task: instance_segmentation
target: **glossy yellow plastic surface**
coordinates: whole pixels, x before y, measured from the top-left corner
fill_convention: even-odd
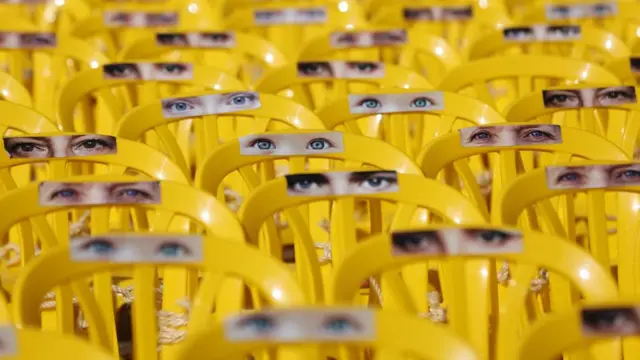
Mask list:
[[[14,355],[6,355],[1,358],[8,360],[55,360],[59,359],[78,360],[118,360],[118,357],[99,347],[88,343],[87,341],[76,336],[59,334],[48,331],[41,331],[34,329],[15,329],[15,331],[18,354]]]

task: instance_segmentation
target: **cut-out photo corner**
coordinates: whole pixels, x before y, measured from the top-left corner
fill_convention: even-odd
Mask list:
[[[109,80],[119,80],[123,79],[130,80],[156,80],[160,81],[165,80],[186,80],[193,79],[194,74],[193,64],[189,63],[180,63],[159,62],[155,63],[113,63],[103,65],[103,71],[104,79]]]
[[[197,263],[203,261],[203,240],[201,235],[170,234],[150,234],[130,233],[128,234],[109,234],[94,236],[71,238],[70,243],[70,255],[72,261],[83,262],[143,263]]]
[[[173,11],[157,12],[130,11],[110,10],[105,10],[103,13],[103,20],[105,27],[115,28],[120,27],[169,27],[178,25],[179,17],[178,12]]]
[[[534,124],[530,125],[512,125],[482,126],[463,128],[459,130],[462,147],[481,147],[531,145],[538,144],[558,144],[562,143],[562,135],[560,126],[551,124]]]
[[[564,89],[542,90],[543,103],[545,108],[577,108],[600,107],[616,106],[637,103],[637,96],[635,87],[631,86],[613,86],[609,87],[572,89]]]
[[[161,190],[159,181],[121,182],[63,182],[45,181],[40,184],[39,189],[39,204],[42,206],[63,206],[86,205],[153,204],[161,204]]]
[[[449,21],[470,21],[473,17],[473,6],[469,5],[459,5],[457,6],[443,6],[421,7],[405,7],[403,10],[403,16],[405,20],[413,22]]]
[[[616,337],[632,335],[640,335],[640,305],[630,306],[604,307],[586,307],[581,310],[581,322],[582,332],[585,337]]]
[[[57,37],[55,33],[51,32],[0,32],[0,48],[11,49],[19,49],[23,48],[30,49],[44,49],[55,48],[57,45]]]
[[[164,118],[178,118],[191,117],[220,114],[246,110],[256,109],[261,107],[260,96],[258,92],[234,92],[230,93],[226,93],[205,95],[189,97],[171,98],[161,100],[162,112]]]
[[[280,156],[303,155],[319,154],[342,153],[344,152],[343,132],[319,132],[316,133],[276,134],[271,133],[257,134],[244,136],[239,138],[240,150],[240,154],[245,155],[265,155]]]
[[[274,309],[245,313],[227,318],[224,322],[224,333],[227,340],[232,342],[265,341],[285,341],[289,342],[328,341],[374,341],[377,333],[375,319],[375,314],[372,309],[360,308],[342,308],[312,309]]]
[[[411,93],[389,94],[352,94],[348,95],[349,109],[351,114],[377,114],[386,113],[409,112],[444,110],[444,96],[443,92],[437,91],[430,92]]]
[[[267,9],[258,9],[254,10],[254,23],[258,25],[297,24],[323,24],[327,22],[328,18],[327,8],[323,6],[315,6],[317,7],[293,8]]]
[[[10,158],[59,158],[89,156],[117,154],[117,141],[115,137],[106,135],[92,134],[78,134],[76,135],[44,136],[34,136],[4,137],[3,142],[6,154]]]
[[[408,34],[406,29],[392,29],[388,30],[368,31],[345,31],[331,32],[329,40],[332,48],[354,48],[367,47],[404,45],[408,43]]]
[[[593,189],[615,187],[636,186],[640,186],[640,162],[619,163],[604,165],[582,165],[560,166],[545,166],[546,175],[547,185],[549,189]]]
[[[523,42],[546,41],[565,41],[581,39],[581,25],[551,25],[539,24],[537,25],[527,26],[507,27],[502,30],[504,40],[512,42]]]
[[[320,61],[316,62],[297,62],[297,77],[322,78],[351,79],[360,79],[383,78],[385,74],[385,64],[381,62],[347,61]]]
[[[519,230],[511,229],[499,229],[477,228],[469,228],[447,228],[428,230],[397,231],[391,234],[392,246],[392,255],[397,256],[423,255],[441,256],[508,254],[522,253],[524,247],[522,234]]]
[[[545,15],[547,20],[562,20],[588,18],[599,18],[616,16],[618,13],[618,8],[616,2],[600,2],[602,3],[584,4],[547,4],[545,7]]]
[[[156,42],[157,46],[177,47],[196,48],[232,48],[236,46],[236,32],[227,31],[223,32],[196,32],[180,33],[176,32],[156,33]]]
[[[640,57],[631,57],[630,60],[630,64],[631,72],[635,75],[637,76],[640,75]]]
[[[14,327],[9,324],[3,324],[0,328],[0,357],[5,357],[14,356],[18,355],[18,341],[16,331]]]
[[[309,173],[289,174],[285,175],[287,186],[287,192],[289,196],[320,196],[343,195],[373,194],[378,193],[391,193],[399,191],[398,178],[397,172],[393,171],[379,170],[373,170],[371,171],[333,172],[317,173]]]

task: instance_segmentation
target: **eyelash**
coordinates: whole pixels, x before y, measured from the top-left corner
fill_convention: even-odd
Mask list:
[[[164,109],[170,112],[186,112],[195,109],[196,107],[194,104],[189,101],[185,100],[174,100],[169,102],[164,105]],[[186,106],[186,109],[175,109],[175,107],[180,104]]]
[[[65,188],[58,190],[54,192],[49,196],[50,200],[53,200],[57,198],[62,196],[62,193],[67,192],[73,193],[69,196],[64,196],[65,200],[71,197],[76,197],[80,194],[79,193],[78,191],[74,189],[69,187],[70,188]]]
[[[169,255],[164,253],[163,250],[168,249],[174,249],[181,250],[186,255],[191,255],[192,253],[190,249],[182,244],[181,244],[177,242],[169,242],[167,243],[161,244],[155,252],[166,256],[175,256],[177,257],[179,255]]]
[[[35,149],[42,151],[47,150],[47,146],[45,145],[29,142],[20,142],[11,146],[9,150],[10,153],[25,151],[24,149],[21,149],[22,147],[27,146],[33,146],[35,151]],[[27,152],[33,152],[31,151],[26,151]]]
[[[247,104],[233,104],[234,100],[239,99],[246,99],[247,102],[252,103],[256,101],[257,101],[257,97],[253,94],[246,93],[242,93],[240,94],[236,94],[232,96],[226,101],[226,105],[233,106],[241,106],[243,107]]]
[[[367,98],[360,100],[357,104],[357,106],[369,108],[369,109],[373,109],[381,107],[382,105],[380,101],[374,98]],[[364,106],[366,105],[364,104],[368,102],[375,102],[375,106],[373,107]]]
[[[145,199],[149,199],[151,198],[151,194],[149,192],[142,190],[134,188],[125,188],[120,190],[114,191],[114,192],[117,198],[136,198],[141,197]],[[125,194],[130,191],[136,192],[136,194],[135,195],[131,195]]]
[[[100,139],[85,139],[73,144],[72,145],[73,149],[76,149],[84,146],[86,150],[87,149],[95,150],[98,146],[107,148],[111,149],[113,148],[110,143],[104,140]],[[96,146],[92,148],[87,148],[85,145],[89,142],[95,142],[97,146]]]

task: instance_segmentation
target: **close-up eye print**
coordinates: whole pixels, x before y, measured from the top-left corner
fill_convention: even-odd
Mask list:
[[[588,337],[598,337],[602,336],[615,337],[621,336],[636,335],[640,334],[640,318],[637,307],[627,306],[629,307],[601,308],[585,308],[581,310],[581,321],[583,334]]]
[[[18,43],[20,47],[25,48],[51,48],[57,46],[57,38],[55,33],[20,33]]]
[[[187,34],[181,33],[156,33],[156,42],[158,46],[164,46],[183,47],[189,45],[188,41]]]
[[[640,57],[633,57],[631,58],[630,59],[630,64],[631,72],[634,74],[640,74]]]
[[[116,138],[112,136],[93,134],[77,134],[79,135],[19,137],[7,137],[3,138],[4,147],[10,158],[60,158],[82,156],[91,156],[117,154],[117,147]]]
[[[473,15],[473,6],[450,6],[442,8],[442,19],[448,21],[467,21],[472,19]]]
[[[557,40],[573,40],[581,38],[581,27],[578,25],[559,25],[557,26],[547,26],[545,30],[544,36],[544,40],[552,41]]]
[[[588,5],[584,5],[590,8],[585,11],[588,15],[595,18],[615,16],[618,12],[617,5],[615,2],[610,2],[606,3],[599,3]]]
[[[256,109],[261,107],[260,97],[259,93],[253,92],[232,92],[234,93],[213,94],[194,97],[176,98],[164,99],[161,101],[162,105],[162,110],[164,118],[183,118],[208,115],[212,115],[239,111]]]
[[[103,65],[103,74],[105,79],[141,79],[143,78],[141,70],[139,64],[133,63],[115,63]]]
[[[398,177],[396,171],[356,171],[352,172],[339,172],[311,173],[289,174],[285,175],[287,186],[287,193],[291,196],[315,196],[348,195],[386,193],[397,192],[399,188],[398,185]]]
[[[291,9],[292,14],[290,15],[292,18],[292,23],[301,24],[325,23],[327,20],[327,12],[326,8],[322,7],[316,7],[312,8]]]
[[[0,326],[0,357],[12,357],[18,355],[18,340],[16,335],[15,328],[9,324],[5,324],[2,326]]]
[[[436,20],[434,10],[430,7],[423,7],[417,8],[411,7],[407,7],[403,9],[403,16],[405,20],[410,21],[432,21]]]
[[[70,239],[70,248],[71,260],[81,262],[102,262],[100,261],[119,263],[197,263],[203,260],[203,244],[202,237],[197,235],[149,234],[132,233],[130,234],[107,234],[98,236],[78,237]]]
[[[551,90],[543,90],[542,95],[545,108],[576,108],[599,107],[616,106],[637,103],[637,99],[635,87],[631,86],[611,86],[613,87],[599,88],[565,89]]]
[[[333,61],[332,63],[336,73],[336,78],[351,79],[363,79],[382,78],[385,74],[385,68],[384,63],[380,62],[349,61],[342,62]]]
[[[103,11],[103,17],[104,25],[110,27],[118,27],[133,26],[135,22],[136,18],[139,18],[138,13],[127,12],[121,11]]]
[[[249,135],[239,138],[240,152],[243,155],[263,155],[282,156],[343,153],[344,147],[343,134],[340,132],[323,132],[320,133],[274,134],[270,133]]]
[[[444,228],[437,229],[393,232],[391,236],[392,246],[392,255],[399,256],[418,255],[422,256],[427,255],[437,256],[444,255],[480,255],[518,253],[523,251],[523,240],[522,233],[516,230],[476,228]]]
[[[529,26],[525,26],[521,27],[508,27],[503,29],[503,39],[510,41],[531,41],[535,40],[536,36],[534,27]]]
[[[203,48],[233,48],[236,44],[236,34],[233,32],[205,32],[197,34],[197,46]]]
[[[348,95],[349,106],[351,114],[371,114],[390,113],[411,112],[432,111],[444,109],[444,96],[442,92],[434,91],[435,92],[413,93],[389,94],[352,94]]]
[[[178,24],[178,13],[174,12],[161,12],[157,13],[148,13],[144,14],[144,26],[149,27],[167,27],[174,26]]]
[[[565,5],[549,5],[551,4],[545,6],[545,12],[547,20],[557,20],[574,18],[574,14],[581,10],[579,9],[574,10],[573,6]]]
[[[277,9],[273,10],[254,10],[254,21],[256,25],[265,25],[280,24],[285,22],[287,15],[287,9]]]
[[[205,105],[205,101],[204,97],[186,97],[182,98],[178,98],[162,99],[161,103],[162,109],[163,118],[180,118],[198,116],[202,116],[208,114]]]
[[[375,31],[371,32],[372,44],[374,46],[384,46],[401,45],[405,45],[408,40],[407,31],[404,29],[399,29],[397,30]]]
[[[549,189],[589,189],[615,187],[636,186],[640,185],[640,163],[620,163],[622,164],[600,165],[553,166],[546,166],[547,185]]]
[[[155,80],[183,80],[192,79],[194,74],[193,64],[187,63],[154,63],[150,64],[151,68],[151,73],[149,78]]]
[[[331,33],[329,38],[330,44],[332,48],[340,48],[363,47],[372,46],[371,33],[367,32],[344,32],[340,31]]]
[[[156,181],[126,182],[51,182],[47,181],[40,184],[39,191],[39,202],[41,206],[60,206],[93,205],[144,204],[161,204],[161,194],[160,183]]]
[[[463,128],[459,130],[462,147],[503,146],[531,145],[536,144],[558,144],[562,143],[561,129],[559,125],[544,124],[538,125],[514,125],[484,126]]]
[[[369,341],[374,339],[376,331],[374,313],[369,309],[333,309],[312,308],[308,309],[274,309],[247,313],[230,317],[224,321],[224,328],[225,338],[231,342],[265,341],[294,342],[338,340],[345,341]]]
[[[440,237],[436,230],[426,230],[422,231],[408,231],[394,232],[391,234],[392,248],[392,254],[395,256],[410,255],[432,255],[436,256],[449,254],[448,253],[446,245]]]
[[[215,113],[226,113],[244,110],[248,110],[260,108],[261,106],[259,94],[255,92],[236,92],[234,93],[229,93],[209,96],[209,99],[215,103],[214,110],[215,108]]]
[[[300,77],[327,78],[333,78],[335,75],[330,62],[326,61],[327,62],[297,62],[297,75]]]

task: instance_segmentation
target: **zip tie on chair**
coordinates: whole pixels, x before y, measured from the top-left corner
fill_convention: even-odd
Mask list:
[[[78,219],[78,220],[70,225],[69,232],[70,237],[73,237],[90,233],[90,229],[88,227],[88,223],[90,216],[90,210],[86,210]]]
[[[504,261],[506,262],[503,262],[500,268],[497,273],[497,279],[499,283],[506,286],[511,278],[510,269],[508,262]]]
[[[188,325],[189,319],[189,314],[191,310],[191,304],[188,299],[184,299],[177,301],[177,305],[183,308],[188,313],[179,313],[163,310],[157,312],[158,319],[159,337],[158,341],[160,345],[175,344],[183,341],[188,331],[177,329]]]
[[[230,188],[225,187],[224,191],[225,201],[226,204],[228,208],[234,212],[237,212],[240,208],[242,204],[243,200],[243,198],[239,193],[235,191]]]
[[[447,323],[447,314],[446,309],[442,308],[441,304],[442,298],[440,292],[434,290],[427,293],[428,307],[428,311],[426,314],[422,314],[422,317],[429,318],[432,322],[441,323]]]
[[[538,271],[538,276],[531,281],[530,290],[537,293],[541,291],[544,287],[548,285],[549,281],[549,277],[548,270],[544,268],[540,268]]]
[[[5,266],[8,267],[19,264],[21,259],[21,254],[20,249],[18,245],[14,243],[7,243],[0,248],[0,259],[5,258],[8,254],[12,254],[5,262]]]
[[[477,175],[476,178],[477,183],[479,186],[482,194],[486,196],[487,195],[491,193],[492,189],[492,173],[489,171],[483,171],[483,172]]]

